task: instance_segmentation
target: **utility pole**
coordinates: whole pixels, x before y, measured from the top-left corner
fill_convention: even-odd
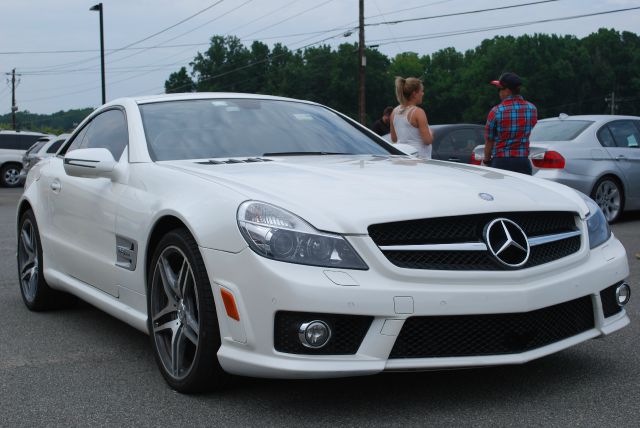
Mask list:
[[[365,105],[365,69],[366,65],[365,48],[364,19],[364,0],[359,0],[359,45],[358,49],[359,65],[359,120],[361,124],[365,125],[366,118]]]
[[[606,97],[605,100],[607,102],[610,104],[610,114],[613,115],[615,114],[616,107],[615,102],[615,91],[612,91],[611,96],[612,97]]]
[[[16,130],[16,113],[18,109],[15,98],[16,79],[15,68],[14,68],[11,73],[12,79],[11,77],[12,93],[11,111],[12,113],[12,126],[13,130]]]
[[[612,91],[611,100],[611,115],[614,115],[615,113],[615,91]]]

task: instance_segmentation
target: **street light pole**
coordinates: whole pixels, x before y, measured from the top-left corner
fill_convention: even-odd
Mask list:
[[[359,68],[359,88],[358,92],[359,106],[359,120],[361,124],[365,125],[366,120],[365,103],[365,69],[366,65],[365,48],[364,19],[364,0],[359,0],[359,41],[358,46]]]
[[[95,5],[90,8],[90,11],[99,11],[100,31],[100,36],[101,58],[101,72],[102,94],[102,104],[106,103],[105,77],[104,47],[103,19],[103,3],[98,3],[100,4]]]

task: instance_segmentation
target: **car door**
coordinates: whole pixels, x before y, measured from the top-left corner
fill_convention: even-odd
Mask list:
[[[44,178],[48,181],[51,237],[55,244],[56,251],[51,255],[55,260],[57,266],[63,273],[117,297],[118,289],[114,275],[116,242],[115,233],[117,202],[124,189],[124,184],[102,177],[94,178],[67,176],[63,165],[64,159],[62,155],[52,160]],[[120,159],[122,164],[127,163],[126,156],[122,156],[128,142],[128,133],[124,111],[114,108],[103,112],[95,117],[62,149],[61,154],[67,157],[73,157],[73,150],[81,148],[104,148],[109,149],[116,160]]]
[[[638,124],[640,121],[628,120],[616,120],[608,123],[606,126],[610,133],[613,141],[615,145],[609,144],[606,149],[615,161],[618,167],[622,172],[625,181],[624,186],[626,192],[627,198],[637,200],[640,196],[640,128]]]

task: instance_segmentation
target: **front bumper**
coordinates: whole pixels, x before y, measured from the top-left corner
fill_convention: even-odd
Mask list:
[[[398,268],[392,265],[367,237],[349,237],[350,241],[370,267],[367,271],[343,271],[277,262],[260,257],[247,248],[237,254],[201,248],[212,285],[223,343],[217,355],[223,368],[230,373],[258,377],[295,378],[321,378],[372,374],[387,370],[420,370],[522,363],[556,352],[592,338],[608,334],[625,326],[630,321],[624,310],[606,319],[603,314],[599,291],[627,277],[628,268],[625,250],[619,241],[613,237],[606,243],[591,251],[584,244],[578,253],[545,265],[518,271],[485,272],[425,271]],[[520,313],[529,312],[570,301],[588,295],[593,304],[594,326],[584,332],[538,348],[515,354],[490,355],[436,358],[410,358],[390,359],[389,355],[407,318],[419,316],[445,316]],[[355,355],[308,355],[279,352],[274,349],[274,321],[277,311],[287,311],[372,316],[373,320]],[[233,294],[240,314],[240,322],[226,316],[220,293],[222,287]]]

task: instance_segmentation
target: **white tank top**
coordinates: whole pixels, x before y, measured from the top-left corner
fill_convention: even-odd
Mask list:
[[[405,108],[401,106],[397,106],[394,110],[394,118],[393,122],[397,138],[397,143],[405,144],[409,144],[417,149],[417,156],[420,158],[431,159],[432,149],[432,144],[425,145],[422,139],[418,128],[414,127],[410,122],[409,118],[415,110],[415,106]]]

